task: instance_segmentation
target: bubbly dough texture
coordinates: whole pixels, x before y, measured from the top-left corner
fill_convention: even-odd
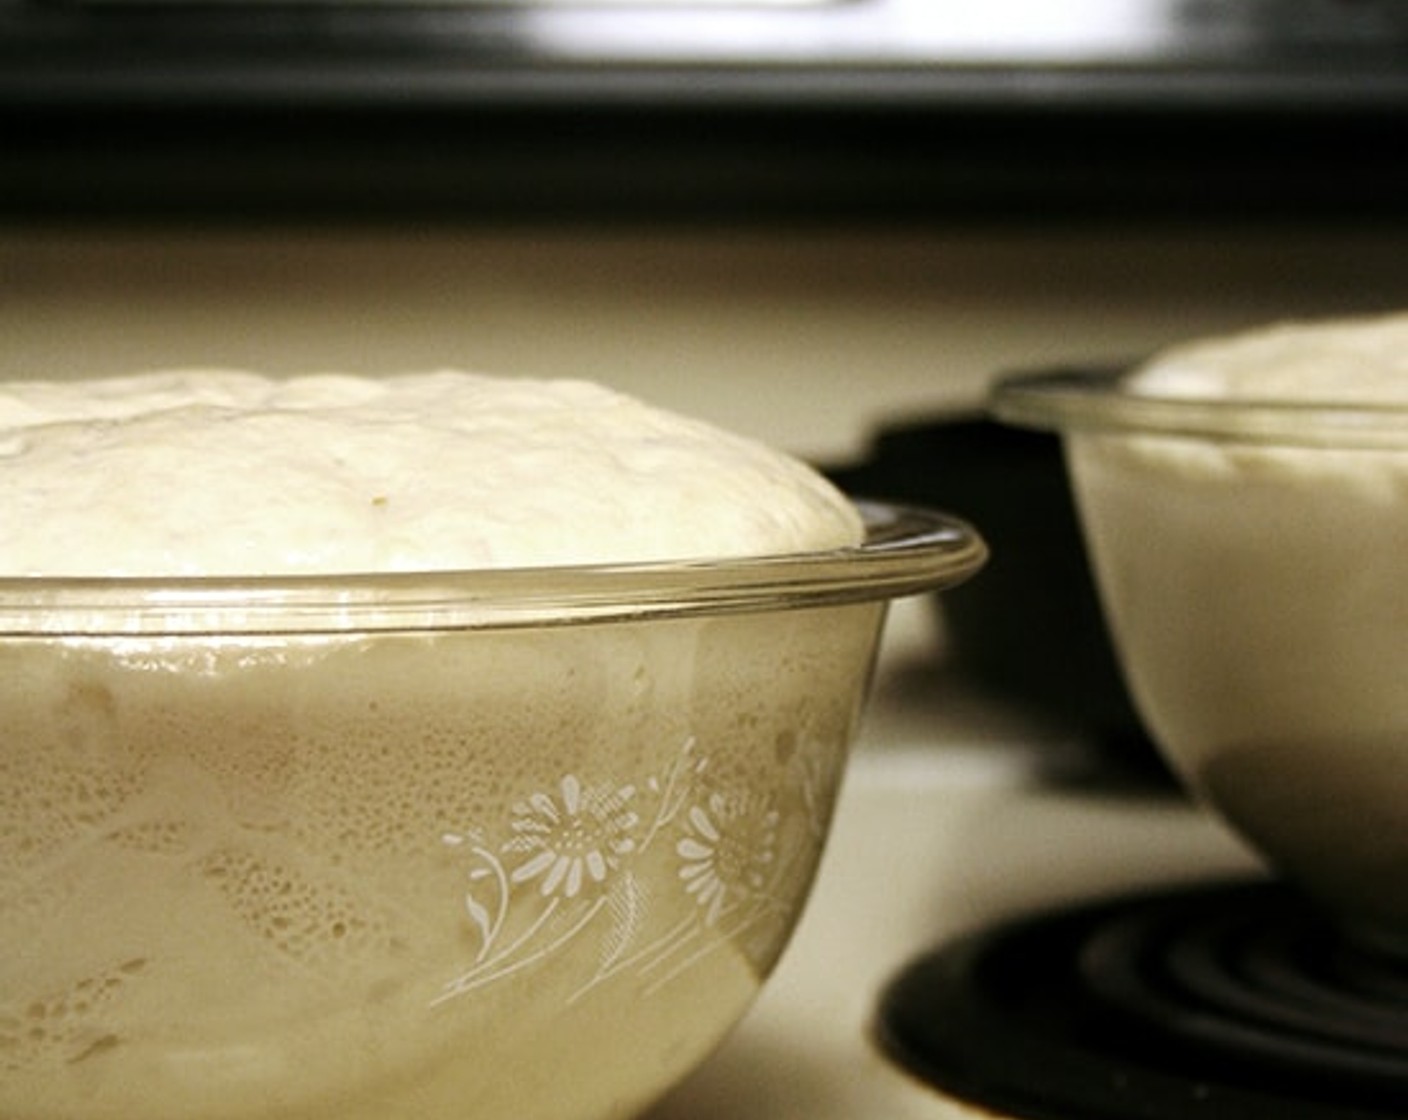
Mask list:
[[[1403,314],[1275,324],[1232,335],[1201,339],[1165,349],[1131,377],[1130,387],[1144,394],[1182,398],[1337,403],[1408,403],[1408,312]]]
[[[811,468],[780,452],[587,382],[520,379],[445,371],[378,378],[315,374],[284,380],[238,372],[195,371],[153,373],[93,381],[0,383],[0,525],[0,575],[230,575],[437,570],[765,555],[854,545],[862,538],[861,522],[851,505]]]

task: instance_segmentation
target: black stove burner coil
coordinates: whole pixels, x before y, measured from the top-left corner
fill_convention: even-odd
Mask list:
[[[876,1030],[880,1045],[896,1062],[943,1091],[987,1108],[1031,1120],[1381,1120],[1408,1115],[1408,970],[1344,942],[1311,906],[1280,885],[1258,882],[1183,889],[1073,908],[973,934],[914,963],[883,994]]]

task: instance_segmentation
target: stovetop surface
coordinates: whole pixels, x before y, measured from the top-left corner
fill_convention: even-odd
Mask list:
[[[1046,738],[1038,725],[948,689],[922,720],[912,704],[914,680],[902,681],[923,630],[916,602],[902,602],[881,664],[876,700],[848,775],[816,890],[793,942],[751,1013],[714,1057],[644,1119],[696,1120],[725,1115],[743,1120],[804,1116],[818,1120],[970,1120],[1018,1115],[930,1083],[887,1054],[880,1040],[884,993],[915,964],[968,936],[981,936],[1008,923],[1134,895],[1263,876],[1260,864],[1223,828],[1170,785],[1107,782],[1079,743]],[[933,738],[915,738],[915,728],[928,724]]]
[[[923,955],[900,973],[881,996],[876,1035],[891,1057],[927,1083],[983,1107],[1035,1118],[1181,1120],[1192,1114],[1208,1120],[1394,1120],[1408,1101],[1408,1014],[1404,962],[1354,938],[1291,886],[1261,878],[1131,893],[1099,903],[1057,908],[958,938]]]

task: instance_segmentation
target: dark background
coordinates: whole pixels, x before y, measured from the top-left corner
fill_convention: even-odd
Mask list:
[[[921,222],[992,218],[1396,221],[1408,213],[1408,5],[1395,0],[1248,0],[1238,3],[1037,4],[1051,28],[1015,22],[1020,4],[931,1],[922,28],[898,0],[790,4],[611,5],[207,2],[95,0],[0,0],[0,217],[218,219],[437,216],[466,219]],[[964,13],[963,35],[945,36],[943,10]]]

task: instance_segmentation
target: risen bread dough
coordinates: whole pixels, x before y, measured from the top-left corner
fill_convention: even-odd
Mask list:
[[[1200,339],[1164,350],[1133,376],[1129,387],[1144,394],[1182,398],[1357,403],[1408,402],[1408,313],[1396,315],[1324,321],[1290,322],[1249,330],[1235,335]]]
[[[1403,589],[1408,582],[1408,441],[1392,444],[1394,410],[1380,413],[1381,446],[1356,445],[1351,420],[1318,424],[1315,408],[1283,413],[1300,416],[1298,439],[1245,438],[1126,429],[1073,434],[1070,456],[1103,594],[1131,683],[1149,726],[1189,781],[1265,855],[1344,917],[1397,931],[1408,929],[1408,905],[1400,888],[1408,852],[1400,817],[1408,786],[1405,740],[1404,670],[1408,663]],[[1129,387],[1148,396],[1222,401],[1229,429],[1240,415],[1234,402],[1388,405],[1399,411],[1408,403],[1408,314],[1384,317],[1288,324],[1181,346],[1161,354],[1130,378]]]
[[[506,628],[435,627],[414,616],[394,632],[6,635],[0,638],[0,1042],[0,1118],[24,1120],[615,1120],[634,1113],[706,1055],[746,1006],[781,951],[816,867],[884,606],[864,604]],[[80,385],[14,384],[0,401],[0,571],[43,573],[258,572],[549,564],[833,548],[860,538],[854,512],[819,477],[789,458],[594,387],[440,373],[386,380],[170,374]]]
[[[861,526],[852,507],[813,470],[778,451],[591,384],[438,372],[378,379],[333,375],[277,380],[243,372],[161,372],[88,382],[21,382],[0,386],[0,525],[0,573],[27,575],[166,575],[431,570],[740,556],[831,548],[859,542]]]

